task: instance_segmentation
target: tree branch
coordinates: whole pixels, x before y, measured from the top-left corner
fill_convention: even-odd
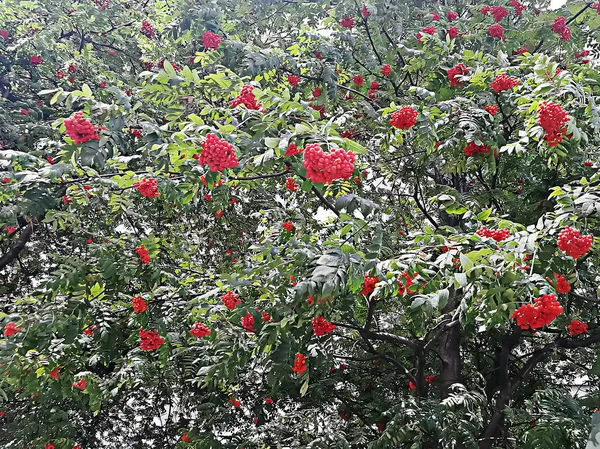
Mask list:
[[[20,252],[24,249],[26,244],[30,239],[35,229],[35,226],[31,221],[23,231],[19,237],[14,245],[0,258],[0,271],[4,268],[15,260],[16,260]]]

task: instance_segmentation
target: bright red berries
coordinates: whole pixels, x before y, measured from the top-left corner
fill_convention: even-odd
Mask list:
[[[495,23],[496,22],[500,22],[503,18],[507,17],[509,13],[508,12],[504,6],[491,6],[490,8],[490,12],[494,18]]]
[[[432,21],[439,21],[440,19],[439,15],[437,13],[433,12],[429,13],[432,15]]]
[[[11,235],[16,232],[17,228],[18,227],[11,226],[7,226],[3,229],[10,235]]]
[[[30,57],[30,63],[35,66],[43,63],[43,59],[39,56],[38,55],[34,55]]]
[[[483,154],[487,154],[491,149],[491,146],[485,145],[479,145],[474,142],[469,142],[466,147],[464,147],[463,151],[467,157],[475,156]]]
[[[592,161],[588,160],[583,163],[583,165],[586,167],[593,167],[594,165],[594,163]]]
[[[494,80],[490,83],[490,87],[494,90],[495,93],[499,93],[503,91],[509,90],[517,86],[520,82],[518,79],[510,77],[503,73],[496,76]]]
[[[271,316],[266,312],[265,311],[261,311],[261,316],[263,320],[263,322],[267,323],[268,322],[271,320]]]
[[[217,219],[219,219],[223,217],[224,213],[224,211],[220,210],[214,213],[214,214]]]
[[[588,325],[578,320],[575,319],[571,321],[571,322],[568,326],[569,331],[570,335],[577,335],[585,333],[587,333],[588,329]]]
[[[151,40],[153,39],[155,35],[155,31],[153,26],[152,25],[148,20],[144,20],[142,23],[141,28],[141,33]]]
[[[360,294],[368,296],[369,295],[374,291],[376,284],[380,281],[378,276],[371,277],[367,275],[363,276],[363,283],[362,290],[358,293]]]
[[[195,322],[195,323],[191,330],[190,329],[190,334],[197,338],[202,338],[207,336],[211,334],[211,330],[204,324],[203,323]]]
[[[454,26],[450,26],[447,31],[448,36],[452,39],[454,39],[458,37],[459,36],[459,32],[458,27]]]
[[[417,388],[417,386],[411,381],[409,381],[409,389],[412,390],[416,390]]]
[[[386,77],[389,77],[392,73],[392,69],[390,65],[388,64],[384,64],[381,69],[381,74]]]
[[[98,330],[98,327],[94,324],[91,325],[83,329],[83,333],[86,335],[91,336],[93,336],[95,331]]]
[[[321,88],[317,87],[315,87],[315,88],[312,92],[313,97],[316,98],[320,97],[322,93],[322,92]]]
[[[228,402],[232,404],[234,408],[239,408],[241,405],[241,401],[236,399],[237,400],[229,399]]]
[[[363,18],[367,19],[371,14],[365,5],[363,5],[361,9],[361,13],[363,17]]]
[[[580,231],[567,226],[559,233],[557,244],[558,248],[575,259],[577,259],[585,255],[590,250],[593,243],[593,235],[581,235]]]
[[[157,180],[154,178],[144,178],[134,184],[135,189],[143,196],[150,198],[160,196],[160,193],[158,191]]]
[[[456,20],[459,16],[456,12],[450,11],[447,14],[448,21],[452,22],[452,21]]]
[[[261,110],[262,104],[256,102],[256,98],[253,92],[254,87],[251,85],[244,85],[241,90],[240,94],[233,99],[230,103],[230,107],[236,107],[240,105],[244,105],[247,109],[252,110]]]
[[[131,302],[133,310],[137,314],[145,312],[148,308],[147,304],[144,299],[140,296],[137,296],[132,298]]]
[[[305,150],[302,148],[298,148],[296,144],[294,143],[290,143],[287,148],[285,153],[284,156],[289,157],[290,157],[301,154]]]
[[[516,309],[512,315],[512,318],[515,318],[519,327],[524,330],[533,329],[537,329],[549,324],[560,314],[562,313],[563,309],[559,302],[556,300],[556,296],[552,294],[547,294],[535,299],[535,304],[526,304]]]
[[[326,321],[324,317],[321,315],[316,318],[312,318],[311,322],[313,329],[314,334],[318,337],[328,334],[337,328],[336,326],[330,322]]]
[[[142,243],[135,251],[139,256],[140,257],[140,261],[144,264],[149,264],[150,261],[149,252]]]
[[[306,357],[302,354],[300,353],[296,353],[295,358],[294,364],[292,368],[292,372],[293,371],[299,375],[305,372],[307,368],[306,363]]]
[[[360,88],[364,83],[365,79],[364,80],[364,76],[360,75],[357,75],[353,76],[352,80],[355,85]]]
[[[292,231],[294,228],[294,226],[292,222],[291,221],[287,221],[282,224],[283,229],[287,231],[288,232],[292,232]]]
[[[340,21],[340,25],[345,28],[350,29],[352,29],[354,26],[355,25],[354,18],[350,17],[345,17]]]
[[[447,70],[448,79],[449,79],[450,86],[461,87],[464,85],[459,78],[461,76],[468,75],[469,71],[466,66],[462,63],[461,63],[456,65],[456,66],[452,68]]]
[[[418,115],[418,111],[410,106],[403,105],[402,107],[393,113],[389,122],[394,128],[405,130],[409,129],[417,123],[416,119]]]
[[[518,1],[520,0],[510,0],[509,5],[515,9],[515,14],[518,16],[522,15],[523,11],[526,9],[526,5],[523,4]]]
[[[86,119],[82,118],[82,112],[76,112],[71,118],[65,119],[64,123],[67,136],[72,140],[74,144],[78,144],[87,142],[91,140],[99,140],[99,137],[97,133],[98,127],[93,125]]]
[[[491,238],[498,242],[506,240],[510,237],[510,230],[505,228],[503,229],[499,229],[495,230],[489,229],[485,225],[475,233],[481,237]]]
[[[206,49],[212,49],[217,50],[219,46],[219,45],[222,41],[222,38],[218,35],[210,31],[206,31],[201,38],[203,47]]]
[[[425,378],[425,382],[430,384],[434,382],[435,380],[435,376],[431,375],[430,376],[426,376]]]
[[[557,293],[562,294],[568,293],[571,289],[571,287],[567,280],[561,275],[554,273],[554,276],[556,280],[556,282],[553,281],[548,278],[547,278],[552,285],[554,285],[555,289],[556,289]]]
[[[87,383],[84,377],[78,381],[72,384],[73,387],[78,389],[82,391],[86,388],[87,384]]]
[[[271,405],[275,402],[272,399],[267,397],[266,399],[265,397],[265,404],[267,405]]]
[[[136,139],[140,139],[143,137],[141,131],[138,129],[129,129],[127,132],[133,135]]]
[[[356,155],[351,151],[346,151],[339,148],[332,149],[329,153],[325,153],[318,144],[308,144],[304,152],[304,156],[303,165],[306,170],[306,177],[316,183],[322,183],[331,184],[333,180],[342,178],[349,179],[354,170],[354,163],[356,159]]]
[[[202,144],[202,152],[198,160],[201,165],[209,165],[210,171],[217,172],[229,168],[236,168],[239,164],[233,145],[224,140],[218,138],[215,134],[209,133]]]
[[[414,285],[414,279],[418,278],[418,274],[416,271],[411,278],[411,276],[408,271],[404,271],[401,276],[397,279],[398,287],[398,295],[404,295],[405,293],[412,294],[416,293],[416,289],[411,289],[411,286]]]
[[[499,109],[499,106],[497,105],[486,105],[485,104],[484,109],[488,112],[493,116],[495,116],[497,113]]]
[[[290,178],[292,177],[286,179],[285,188],[292,192],[296,192],[298,187],[299,187],[299,184],[295,183],[294,178]]]
[[[422,38],[424,34],[431,35],[435,35],[437,31],[435,27],[431,26],[429,26],[422,28],[421,31],[416,34],[417,39],[420,44],[422,44]]]
[[[504,41],[506,40],[506,36],[503,34],[504,30],[504,28],[500,25],[496,23],[488,28],[489,33],[492,38],[501,39]]]
[[[140,342],[140,346],[141,350],[146,351],[152,351],[157,349],[164,344],[164,340],[159,334],[156,330],[151,330],[145,331],[142,329],[139,330]]]
[[[544,138],[549,146],[552,147],[557,146],[563,139],[567,132],[567,123],[570,119],[566,111],[563,110],[560,104],[549,102],[541,102],[538,107],[538,122],[545,132]]]
[[[529,49],[527,48],[527,44],[525,44],[524,47],[521,48],[514,51],[513,54],[516,55],[521,55],[529,52]]]
[[[231,311],[235,309],[235,307],[241,303],[241,300],[238,299],[239,295],[236,294],[229,290],[221,297],[221,299],[225,306]]]
[[[557,16],[552,26],[554,33],[559,34],[561,38],[561,41],[569,41],[571,37],[571,29],[567,27],[565,17],[561,16]]]
[[[185,433],[184,433],[181,438],[181,441],[185,443],[190,443],[191,441],[190,437]]]
[[[49,374],[49,377],[53,379],[58,380],[59,376],[58,375],[59,371],[59,367],[55,367]]]
[[[51,443],[47,443],[44,447],[44,449],[55,449],[55,446]]]
[[[240,319],[242,325],[246,331],[247,332],[255,332],[254,326],[255,320],[254,316],[252,315],[248,312],[246,312],[246,315]]]
[[[5,337],[10,337],[21,331],[21,328],[18,328],[14,322],[10,322],[6,324],[6,325],[3,332]]]
[[[299,76],[295,75],[289,75],[287,78],[287,79],[289,83],[292,87],[296,87],[301,82],[301,78]]]

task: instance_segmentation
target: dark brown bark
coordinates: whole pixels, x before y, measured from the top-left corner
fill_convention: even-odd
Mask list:
[[[450,385],[461,382],[461,371],[462,367],[460,351],[460,345],[461,337],[460,326],[457,319],[443,326],[439,338],[439,354],[441,361],[441,370],[439,380],[442,399],[448,397],[450,390]],[[450,293],[448,303],[442,312],[448,314],[456,310],[459,302],[457,297],[457,293],[454,288],[450,288]]]
[[[0,259],[0,270],[1,270],[11,263],[16,260],[20,252],[24,249],[26,244],[30,239],[35,229],[35,225],[30,222],[22,232],[16,242]]]

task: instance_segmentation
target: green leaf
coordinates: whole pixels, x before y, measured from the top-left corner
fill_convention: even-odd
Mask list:
[[[470,258],[469,258],[465,255],[461,253],[460,256],[460,262],[463,269],[466,272],[470,271],[474,266],[474,265]]]
[[[302,385],[300,389],[300,393],[301,397],[304,397],[308,390],[309,384],[309,379],[307,378],[303,385]]]

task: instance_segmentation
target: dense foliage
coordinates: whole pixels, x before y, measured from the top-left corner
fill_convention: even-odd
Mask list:
[[[591,417],[600,403],[599,321],[600,207],[600,80],[596,34],[600,24],[600,3],[569,2],[565,10],[552,11],[544,1],[493,0],[475,5],[467,1],[374,0],[364,4],[352,1],[238,0],[3,0],[0,4],[0,373],[0,445],[4,448],[82,449],[123,447],[268,448],[585,448]]]

